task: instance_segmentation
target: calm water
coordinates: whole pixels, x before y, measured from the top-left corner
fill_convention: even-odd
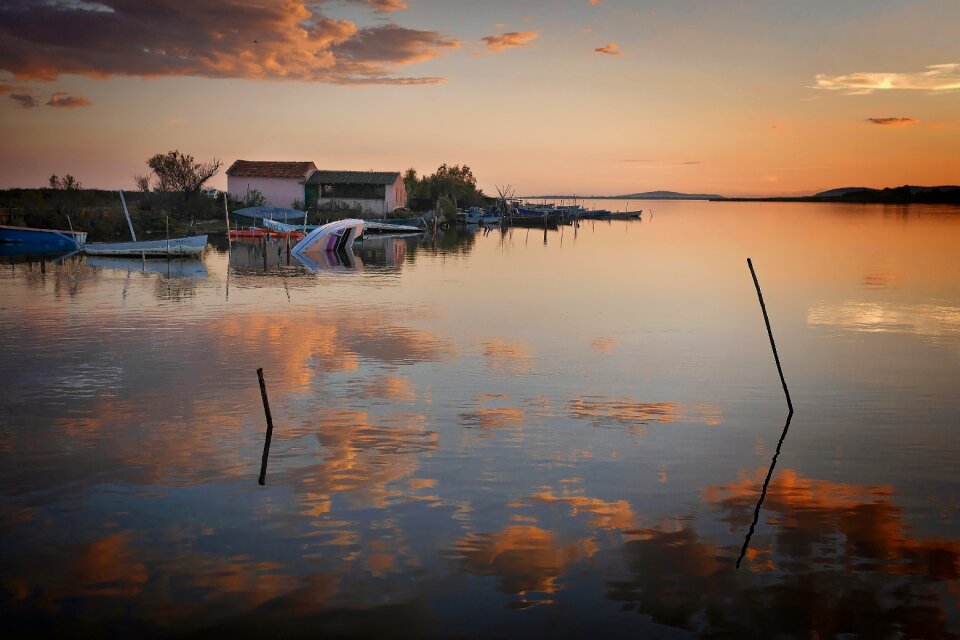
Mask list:
[[[0,605],[5,637],[91,635],[379,636],[812,637],[956,637],[960,632],[960,440],[960,210],[930,207],[633,202],[649,211],[641,222],[584,222],[579,229],[448,232],[435,246],[430,240],[381,240],[358,246],[356,264],[312,271],[251,243],[209,250],[202,263],[131,265],[81,259],[0,264],[0,492]],[[736,566],[788,412],[746,261],[755,262],[796,409],[739,570]],[[258,485],[265,426],[256,370],[263,367],[275,425],[265,486]]]

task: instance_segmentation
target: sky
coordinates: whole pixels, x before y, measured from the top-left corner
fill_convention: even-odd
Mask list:
[[[0,6],[0,188],[45,186],[51,174],[75,176],[86,187],[134,189],[134,175],[148,174],[147,157],[175,149],[204,161],[264,160],[313,161],[319,168],[432,172],[442,163],[470,165],[485,192],[510,184],[518,194],[616,195],[653,190],[740,195],[798,195],[841,187],[960,184],[960,2],[953,0],[163,0],[5,0]],[[209,184],[226,187],[223,172]]]

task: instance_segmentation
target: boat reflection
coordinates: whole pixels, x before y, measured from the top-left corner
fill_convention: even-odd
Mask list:
[[[146,260],[131,258],[92,256],[85,256],[85,265],[101,269],[111,269],[136,273],[152,273],[162,275],[171,278],[206,278],[208,274],[204,264],[198,259]]]

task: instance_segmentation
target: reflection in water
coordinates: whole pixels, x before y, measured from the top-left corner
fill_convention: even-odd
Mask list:
[[[685,628],[704,636],[739,637],[808,636],[835,637],[846,633],[860,637],[952,637],[948,614],[956,605],[955,581],[960,577],[960,541],[940,538],[913,540],[890,496],[890,487],[863,487],[802,478],[793,470],[786,470],[768,486],[767,510],[775,512],[775,546],[750,551],[751,573],[743,574],[733,569],[733,549],[707,541],[688,525],[673,529],[655,528],[629,531],[621,553],[631,579],[608,581],[607,597],[663,624]],[[744,478],[737,483],[705,489],[704,497],[728,512],[731,526],[748,521],[756,479]]]
[[[780,454],[783,443],[788,432],[793,415],[792,408],[789,412],[768,471],[763,483],[761,493],[754,510],[754,515],[735,566],[739,568],[748,549],[751,538],[755,530],[761,508],[767,493],[768,487],[778,458]]]
[[[655,225],[614,222],[544,232],[451,230],[435,238],[362,243],[364,269],[312,273],[279,251],[235,243],[233,256],[214,248],[202,258],[207,277],[184,278],[91,266],[81,257],[0,264],[0,494],[0,608],[4,637],[300,636],[425,637],[956,637],[960,629],[960,567],[955,422],[960,359],[935,347],[955,340],[960,281],[952,266],[960,217],[922,215],[893,226],[871,207],[682,203],[659,204]],[[771,469],[770,452],[754,446],[770,431],[769,350],[757,340],[752,291],[743,289],[742,256],[747,248],[764,253],[786,321],[778,326],[805,399],[802,425]],[[264,416],[254,371],[268,371],[273,432],[267,486],[253,485],[264,447]],[[845,380],[843,364],[884,359],[870,376]],[[868,340],[852,340],[846,330],[872,331]]]
[[[487,576],[495,576],[499,579],[497,590],[503,593],[520,596],[518,600],[508,605],[513,608],[525,608],[535,604],[552,603],[550,596],[561,588],[558,579],[570,565],[595,553],[597,549],[592,541],[584,539],[565,544],[553,533],[532,525],[511,525],[496,533],[483,533],[471,534],[457,541],[456,548],[460,555],[462,569],[469,573]]]
[[[483,354],[486,358],[488,367],[495,372],[501,371],[515,375],[521,375],[529,373],[532,368],[531,358],[528,347],[524,343],[508,341],[501,338],[493,338],[483,341]]]
[[[861,302],[852,301],[834,305],[823,303],[811,307],[807,314],[807,323],[813,326],[835,327],[852,331],[875,333],[911,333],[932,339],[954,339],[960,332],[960,307],[928,304],[913,305],[879,302]]]
[[[656,403],[642,402],[627,398],[614,399],[595,396],[582,396],[570,402],[570,416],[577,419],[589,420],[594,427],[603,427],[612,423],[626,426],[628,430],[638,433],[643,433],[643,425],[654,423],[665,423],[685,421],[714,426],[721,423],[721,408],[710,405],[699,405],[694,412],[690,413],[685,405],[667,402]]]

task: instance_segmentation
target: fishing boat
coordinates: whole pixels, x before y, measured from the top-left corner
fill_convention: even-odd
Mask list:
[[[304,211],[286,207],[266,206],[259,206],[255,207],[249,207],[233,210],[231,215],[237,217],[252,220],[255,224],[259,224],[266,220],[273,220],[289,224],[303,223],[306,215]]]
[[[17,253],[27,253],[31,252],[44,253],[72,251],[82,246],[86,242],[87,233],[71,231],[0,225],[0,243],[15,245],[22,250]]]
[[[228,232],[230,239],[258,239],[271,234],[270,230],[256,227],[252,227],[244,229],[230,229]]]
[[[83,251],[89,255],[100,256],[133,256],[154,257],[197,256],[201,255],[207,243],[207,235],[144,241],[119,242],[111,243],[88,243],[83,246]]]
[[[132,238],[132,242],[87,243],[82,246],[82,250],[89,255],[113,256],[167,257],[182,256],[199,256],[203,251],[207,242],[207,235],[176,238],[168,238],[161,240],[137,241],[136,237],[122,191],[118,191]]]
[[[363,233],[365,225],[364,220],[354,219],[344,219],[325,224],[310,232],[291,249],[291,254],[297,256],[342,250],[347,247],[351,247],[353,242]]]
[[[464,224],[498,224],[501,216],[497,213],[488,213],[479,207],[472,207],[465,211],[457,213],[457,222]]]
[[[412,226],[397,224],[390,220],[381,219],[376,221],[364,220],[364,231],[376,234],[384,233],[395,234],[416,233],[418,234],[423,232],[423,229],[417,226]]]

